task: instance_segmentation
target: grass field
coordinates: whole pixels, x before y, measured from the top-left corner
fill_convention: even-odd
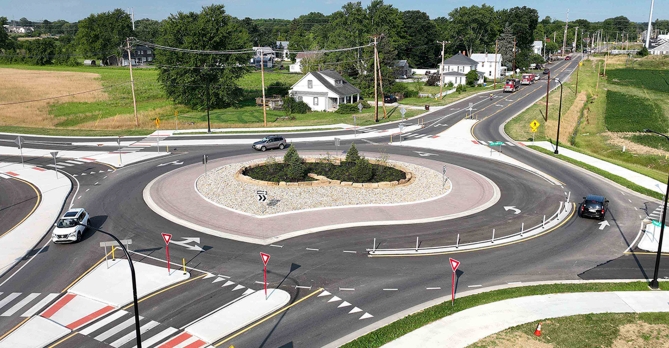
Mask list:
[[[538,337],[533,335],[537,323],[529,323],[513,327],[484,339],[468,347],[471,348],[508,347],[528,348],[533,347],[577,348],[600,347],[613,347],[617,348],[630,347],[658,348],[667,346],[669,339],[669,313],[652,313],[608,314],[591,314],[549,319],[542,322],[542,336]]]
[[[662,133],[667,132],[669,120],[665,117],[661,108],[658,104],[645,98],[618,91],[610,90],[606,92],[606,111],[605,124],[608,131],[615,132],[641,132],[645,129],[652,129]]]

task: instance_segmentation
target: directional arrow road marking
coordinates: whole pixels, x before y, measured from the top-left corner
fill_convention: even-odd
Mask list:
[[[160,167],[170,165],[183,165],[183,161],[176,160],[171,162],[160,164],[157,166]]]
[[[187,237],[182,241],[178,241],[178,242],[173,240],[169,243],[174,244],[187,248],[189,250],[197,251],[202,252],[205,250],[198,245],[200,242],[200,238],[188,237]],[[188,244],[192,242],[196,242],[193,246]]]
[[[514,206],[504,206],[505,211],[512,210],[514,210],[514,215],[516,215],[520,213],[521,211],[522,210],[518,209]]]
[[[416,153],[420,156],[422,157],[437,156],[439,155],[436,154],[423,152],[417,151],[413,151]]]
[[[599,223],[599,226],[600,224],[599,230],[603,230],[605,227],[610,226],[610,225],[607,220],[605,220]]]

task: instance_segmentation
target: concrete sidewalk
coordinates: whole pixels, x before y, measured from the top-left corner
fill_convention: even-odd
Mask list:
[[[0,176],[17,178],[31,183],[39,192],[41,199],[38,205],[28,218],[9,232],[0,238],[0,276],[7,271],[33,249],[46,233],[50,231],[53,225],[59,217],[61,209],[72,188],[72,184],[68,178],[60,173],[57,179],[54,171],[32,166],[0,162]]]
[[[426,348],[431,347],[465,347],[493,334],[515,326],[531,322],[537,322],[543,319],[594,313],[624,313],[669,312],[669,291],[631,291],[627,292],[598,292],[554,294],[524,297],[500,301],[471,308],[446,317],[418,329],[402,337],[383,346],[387,348],[414,347]]]

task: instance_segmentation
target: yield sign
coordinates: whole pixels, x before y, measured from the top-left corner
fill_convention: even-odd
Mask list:
[[[161,233],[161,235],[166,245],[170,245],[169,244],[172,238],[172,235],[167,233]]]
[[[449,259],[450,265],[452,269],[453,272],[457,272],[456,271],[460,264],[460,262],[454,259],[450,258]]]
[[[265,267],[267,265],[270,258],[270,255],[262,252],[260,252],[260,254],[262,261]]]

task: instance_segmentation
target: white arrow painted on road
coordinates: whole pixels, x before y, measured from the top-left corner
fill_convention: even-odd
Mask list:
[[[178,160],[176,160],[171,162],[160,164],[157,166],[160,167],[170,165],[183,165],[183,162]]]
[[[198,245],[200,242],[200,238],[188,237],[183,240],[178,242],[173,240],[169,243],[174,244],[187,248],[189,250],[197,251],[202,252],[205,250]],[[195,241],[195,245],[190,245],[188,244]]]
[[[512,210],[514,210],[514,214],[516,215],[520,213],[522,211],[519,209],[515,208],[515,206],[504,206],[505,211]]]
[[[605,227],[610,226],[610,225],[607,220],[605,220],[599,223],[599,226],[600,224],[599,230],[603,230]]]
[[[423,152],[417,151],[413,151],[416,153],[420,156],[422,157],[437,156],[439,155],[436,154]]]

